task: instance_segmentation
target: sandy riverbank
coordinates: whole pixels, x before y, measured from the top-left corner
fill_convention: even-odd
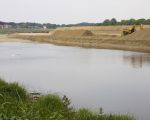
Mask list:
[[[35,42],[48,43],[54,44],[56,45],[75,46],[90,48],[109,49],[126,50],[131,51],[146,52],[150,52],[150,26],[146,26],[144,30],[139,31],[139,30],[132,34],[127,36],[122,36],[121,33],[123,28],[125,28],[125,26],[121,27],[121,26],[112,27],[108,26],[109,27],[88,27],[80,28],[82,27],[69,28],[57,29],[57,30],[50,33],[43,33],[45,34],[39,33],[18,33],[6,36],[1,37],[0,40],[1,41],[9,41],[24,42],[28,40]]]
[[[8,35],[0,35],[0,42],[32,42],[30,40],[26,40],[15,38],[13,38]]]

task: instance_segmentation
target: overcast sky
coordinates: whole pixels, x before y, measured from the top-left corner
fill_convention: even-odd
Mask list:
[[[101,22],[105,19],[110,19],[114,17],[118,19],[119,20],[123,19],[136,18],[150,18],[150,0],[0,0],[0,21],[4,21],[9,22],[9,21],[20,22],[26,22],[53,23],[60,24],[64,23],[66,24],[84,22]]]

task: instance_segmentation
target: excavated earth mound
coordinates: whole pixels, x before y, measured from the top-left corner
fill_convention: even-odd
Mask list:
[[[53,32],[51,36],[60,37],[73,37],[86,36],[93,36],[94,34],[89,30],[84,30],[80,29],[82,30],[57,30]]]

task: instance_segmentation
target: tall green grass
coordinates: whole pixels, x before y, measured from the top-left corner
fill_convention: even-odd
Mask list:
[[[87,109],[83,109],[77,110],[73,109],[70,105],[70,101],[65,95],[62,99],[60,96],[53,94],[45,95],[41,96],[38,100],[33,100],[31,95],[21,86],[16,83],[8,83],[0,79],[0,120],[135,120],[132,116],[124,115],[114,115],[98,114],[91,111]]]
[[[0,88],[0,92],[2,95],[10,97],[15,98],[19,100],[19,99],[22,100],[26,100],[27,98],[27,94],[26,90],[22,87],[19,86],[18,83],[12,83],[10,84],[2,85]]]
[[[8,84],[9,83],[7,83],[3,80],[0,78],[0,87],[1,87]]]
[[[112,114],[108,115],[104,114],[105,115],[99,114],[97,114],[87,109],[81,109],[77,111],[75,116],[75,120],[134,120],[136,119],[132,116],[126,115],[114,115],[116,114],[110,115]]]

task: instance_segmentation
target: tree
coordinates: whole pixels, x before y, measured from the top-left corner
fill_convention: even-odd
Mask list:
[[[133,19],[128,20],[128,25],[132,25],[137,24],[136,20],[132,18]]]
[[[126,20],[121,20],[120,24],[123,25],[128,25],[128,21]]]
[[[150,25],[150,19],[147,19],[146,21],[147,22],[145,23]]]
[[[103,25],[110,25],[111,23],[112,22],[108,19],[106,19],[105,21],[104,19]]]
[[[116,25],[117,24],[117,20],[114,18],[112,18],[110,22],[112,26],[113,25]]]
[[[137,22],[137,24],[146,24],[146,21],[143,17],[142,19],[138,19]]]

